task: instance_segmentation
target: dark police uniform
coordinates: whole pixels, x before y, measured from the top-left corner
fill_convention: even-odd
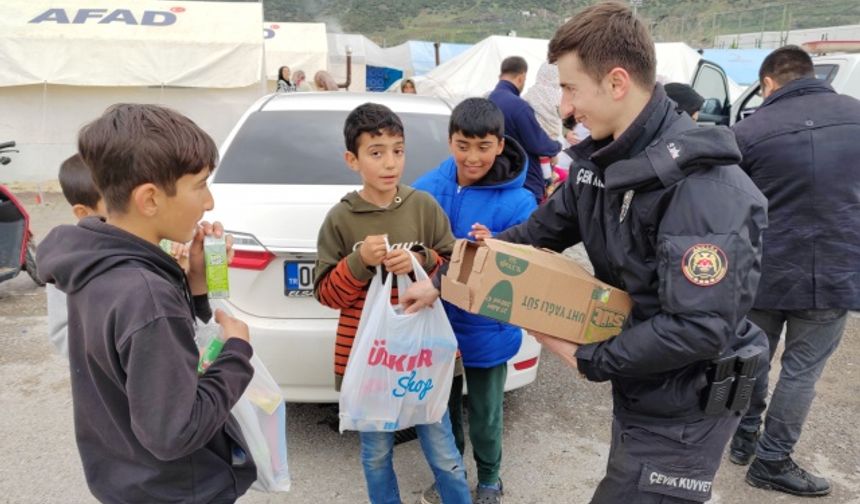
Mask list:
[[[527,222],[503,232],[496,238],[560,251],[582,241],[598,278],[629,293],[635,304],[620,336],[604,342],[581,346],[576,353],[579,369],[590,381],[612,381],[614,409],[611,449],[606,475],[591,500],[595,504],[701,502],[708,500],[724,447],[739,422],[738,414],[722,407],[718,413],[704,413],[702,397],[708,395],[711,361],[741,350],[764,351],[757,378],[766,379],[767,340],[763,333],[746,319],[760,278],[761,235],[767,223],[767,200],[736,164],[741,158],[731,130],[721,127],[699,127],[685,114],[679,114],[659,84],[639,117],[617,140],[583,141],[571,150],[575,160],[568,180]]]

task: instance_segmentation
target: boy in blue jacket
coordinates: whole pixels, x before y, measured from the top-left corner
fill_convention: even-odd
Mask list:
[[[505,120],[502,111],[488,99],[471,98],[462,102],[453,110],[449,125],[449,145],[452,156],[413,184],[415,188],[429,192],[448,215],[454,237],[482,240],[526,220],[537,207],[535,198],[524,186],[528,168],[528,155],[517,142],[504,134]],[[519,351],[523,334],[519,328],[466,312],[445,302],[445,307],[461,351],[469,393],[469,434],[478,471],[477,504],[501,503],[502,485],[499,477],[502,453],[503,397],[507,371],[507,361]],[[462,418],[462,378],[455,379],[449,403],[452,427],[459,450],[464,452],[464,438]],[[430,487],[421,501],[427,504],[439,502],[435,489]]]

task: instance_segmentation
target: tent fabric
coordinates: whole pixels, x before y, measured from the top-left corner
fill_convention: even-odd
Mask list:
[[[498,79],[501,61],[508,56],[517,55],[526,59],[530,68],[536,70],[546,58],[548,41],[540,39],[494,36],[490,36],[467,50],[430,71],[421,79],[415,79],[418,93],[439,97],[456,103],[468,97],[487,94],[493,89]],[[527,73],[526,89],[534,83],[535,71]]]
[[[718,64],[725,70],[727,75],[740,85],[750,85],[754,83],[758,80],[758,72],[762,62],[772,49],[705,49],[703,57],[708,60]]]
[[[4,0],[3,14],[0,18],[0,86],[16,86],[32,84],[56,84],[82,86],[151,86],[155,85],[216,88],[244,87],[259,82],[262,74],[263,42],[260,32],[263,4],[256,3],[136,0],[132,3],[113,0],[59,0]]]
[[[271,80],[277,80],[277,73],[279,68],[284,65],[289,66],[292,71],[303,70],[310,82],[316,72],[328,69],[328,40],[325,23],[303,23],[265,22],[263,31],[265,40],[266,72],[267,78]]]
[[[434,44],[432,42],[412,40],[390,48],[382,49],[388,57],[390,66],[402,69],[408,76],[419,76],[427,73],[436,67],[435,52]],[[455,57],[469,49],[472,45],[468,44],[446,43],[441,43],[439,50],[441,64]]]
[[[418,93],[439,97],[453,103],[457,103],[468,97],[485,95],[493,89],[497,82],[501,63],[504,58],[516,55],[525,58],[529,67],[525,89],[529,89],[534,83],[537,70],[546,59],[549,40],[513,37],[490,36],[453,58],[430,71],[422,78],[415,79]],[[693,78],[701,55],[690,47],[683,43],[657,43],[656,47],[658,79],[662,82],[680,82],[689,83]],[[733,99],[740,95],[743,89],[730,80],[729,87]]]

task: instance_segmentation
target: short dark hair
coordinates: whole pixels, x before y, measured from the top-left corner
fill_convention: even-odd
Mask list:
[[[218,162],[218,150],[212,138],[186,116],[167,108],[150,104],[115,104],[107,109],[101,116],[83,127],[78,134],[78,149],[83,160],[90,169],[96,186],[103,196],[109,211],[125,212],[128,208],[129,198],[134,188],[146,183],[153,183],[171,196],[176,194],[176,181],[184,175],[200,173],[203,169],[213,170]]]
[[[656,52],[653,40],[646,26],[630,9],[627,4],[616,1],[606,1],[584,8],[558,29],[549,44],[548,59],[550,63],[554,63],[565,54],[575,51],[585,70],[598,82],[616,66],[625,69],[634,81],[646,88],[651,89],[656,81]]]
[[[101,197],[93,180],[91,171],[81,158],[80,154],[76,153],[61,163],[58,177],[60,186],[63,194],[70,205],[83,205],[92,209],[96,208]]]
[[[375,137],[387,133],[393,136],[404,136],[404,129],[400,118],[390,109],[384,105],[373,103],[365,103],[355,108],[347,117],[344,124],[344,136],[346,149],[358,157],[358,140],[362,133],[367,133]]]
[[[505,120],[502,111],[490,100],[483,98],[468,98],[457,105],[452,112],[449,123],[449,139],[457,132],[468,138],[482,138],[488,135],[494,135],[500,140],[504,140],[505,128]]]
[[[509,56],[502,61],[500,68],[500,75],[519,75],[528,72],[528,66],[527,62],[523,57],[517,56]]]
[[[811,78],[815,76],[813,63],[809,54],[801,48],[795,45],[788,45],[777,49],[766,56],[761,65],[759,72],[759,80],[762,81],[764,77],[769,77],[776,81],[780,86],[797,79],[804,78]]]

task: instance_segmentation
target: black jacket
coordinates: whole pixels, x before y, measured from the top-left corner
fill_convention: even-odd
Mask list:
[[[635,303],[622,334],[608,341],[581,346],[576,354],[580,371],[593,381],[612,380],[616,415],[681,419],[700,417],[699,398],[706,383],[704,372],[709,360],[752,343],[768,348],[763,333],[746,319],[759,278],[760,238],[766,223],[766,200],[737,165],[739,154],[731,130],[719,127],[698,128],[687,115],[680,115],[658,84],[649,103],[631,126],[616,141],[587,139],[574,147],[576,162],[566,183],[527,222],[500,234],[497,238],[561,251],[582,240],[598,278],[629,293]]]
[[[816,79],[800,79],[788,83],[767,98],[755,113],[733,127],[744,159],[740,165],[769,200],[769,227],[763,238],[762,276],[754,306],[760,309],[860,309],[860,152],[860,100],[837,94],[828,84]]]
[[[38,248],[37,259],[40,275],[68,295],[69,355],[76,439],[90,491],[101,501],[115,503],[183,502],[188,503],[232,502],[247,490],[256,477],[256,469],[248,454],[244,439],[230,412],[252,377],[251,346],[241,340],[229,339],[219,357],[200,378],[196,373],[199,353],[194,340],[194,305],[204,320],[211,315],[205,295],[192,300],[184,274],[175,261],[158,247],[93,217],[75,226],[59,226],[49,233]]]
[[[514,84],[505,80],[500,80],[493,91],[488,95],[488,99],[498,106],[505,116],[505,134],[515,139],[528,154],[528,169],[525,187],[535,195],[537,201],[542,200],[546,191],[546,187],[541,168],[539,157],[544,156],[554,157],[559,153],[561,146],[559,142],[549,137],[541,127],[530,104],[520,97],[520,92]]]

